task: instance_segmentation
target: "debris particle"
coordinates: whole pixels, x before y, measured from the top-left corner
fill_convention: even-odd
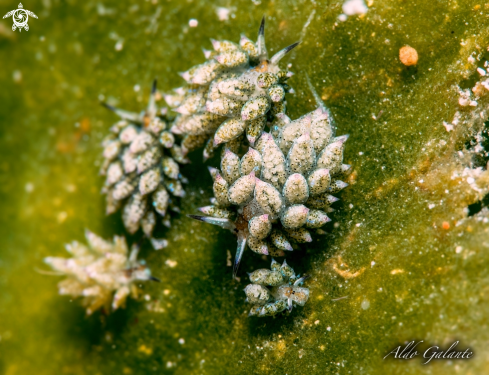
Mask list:
[[[232,265],[232,257],[231,253],[229,249],[227,249],[227,254],[226,265],[227,267],[231,267]]]
[[[29,182],[29,184],[28,182],[25,186],[25,190],[27,193],[31,193],[34,189],[34,184]]]
[[[22,80],[22,75],[21,71],[17,70],[15,70],[12,75],[13,81],[16,83],[20,83]]]
[[[124,45],[123,41],[121,40],[119,40],[115,45],[115,47],[114,47],[116,51],[121,51],[123,49]]]
[[[146,345],[142,344],[138,349],[138,351],[143,353],[149,356],[150,355],[154,352],[153,351],[152,349],[147,347]]]
[[[453,130],[454,126],[451,124],[446,123],[448,122],[443,121],[443,125],[445,128],[447,132],[449,132]]]
[[[364,310],[366,310],[370,307],[370,303],[369,300],[365,299],[366,300],[363,300],[361,304],[361,308]]]
[[[185,342],[184,338],[181,338],[178,340],[179,344],[183,345]]]
[[[406,45],[399,50],[399,58],[404,65],[408,66],[412,66],[417,64],[418,60],[418,54],[416,50],[412,47]]]
[[[342,5],[342,9],[345,15],[350,16],[359,14],[363,14],[367,13],[368,9],[366,5],[363,0],[348,0]]]
[[[402,269],[393,269],[390,273],[393,275],[404,273],[404,270]]]
[[[174,261],[169,259],[165,261],[165,264],[171,268],[173,268],[177,266],[177,261]]]
[[[65,211],[61,211],[63,212],[60,212],[57,216],[58,223],[62,223],[67,219],[68,215]]]
[[[198,26],[198,20],[194,19],[190,19],[189,22],[189,26],[193,28]]]
[[[229,16],[232,10],[224,7],[218,7],[216,10],[217,15],[219,20],[221,21],[225,21],[229,20]]]
[[[448,222],[444,221],[442,224],[442,228],[446,230],[448,230],[450,228],[450,224]]]

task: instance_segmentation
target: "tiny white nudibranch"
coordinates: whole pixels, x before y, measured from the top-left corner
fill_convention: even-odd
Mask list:
[[[254,252],[262,255],[283,256],[285,251],[292,251],[294,243],[312,242],[312,237],[309,231],[319,228],[331,220],[326,214],[334,210],[329,206],[339,199],[332,195],[349,185],[340,179],[349,173],[350,165],[343,164],[343,151],[348,135],[334,137],[335,128],[330,112],[321,104],[318,109],[295,120],[291,120],[283,113],[277,121],[269,123],[270,133],[263,131],[255,144],[255,148],[249,147],[242,157],[226,148],[221,161],[221,171],[211,168],[211,174],[214,180],[213,188],[214,194],[213,205],[201,208],[201,212],[209,216],[189,215],[193,218],[229,229],[237,234],[238,244],[234,265],[235,276],[246,245]]]
[[[254,304],[250,311],[249,316],[256,316],[261,317],[277,315],[287,309],[290,313],[294,305],[304,306],[309,297],[309,289],[301,286],[308,276],[301,277],[295,274],[294,270],[284,261],[282,265],[272,259],[271,269],[258,269],[248,275],[252,284],[247,285],[244,290],[247,297],[247,302]]]
[[[121,209],[125,228],[129,233],[134,234],[141,228],[156,250],[166,246],[166,240],[153,238],[153,232],[160,217],[166,226],[170,226],[169,211],[179,212],[177,199],[186,196],[182,183],[187,181],[181,174],[179,164],[183,164],[188,162],[184,155],[182,148],[177,143],[176,135],[169,131],[170,127],[170,121],[166,116],[166,108],[158,108],[156,104],[157,95],[155,79],[152,89],[148,105],[145,111],[134,113],[116,108],[104,103],[103,105],[118,115],[122,119],[111,127],[111,133],[103,142],[104,149],[103,154],[104,160],[101,170],[101,174],[106,176],[103,192],[106,196],[107,204],[106,213],[111,214]]]
[[[269,58],[265,43],[265,21],[263,17],[256,43],[242,35],[239,44],[228,41],[211,40],[213,50],[203,50],[207,61],[179,74],[187,82],[187,86],[177,89],[172,93],[165,96],[165,100],[177,115],[172,127],[172,133],[184,135],[182,146],[184,154],[205,145],[204,159],[210,158],[221,144],[235,153],[242,143],[245,136],[252,147],[261,134],[267,122],[272,121],[286,110],[285,94],[292,89],[285,83],[292,74],[279,68],[278,64],[285,55],[300,43],[295,43],[281,50]]]
[[[80,297],[88,315],[101,308],[110,311],[110,307],[114,310],[124,305],[128,296],[138,297],[138,289],[134,282],[149,280],[159,281],[151,273],[144,261],[137,261],[139,247],[133,245],[130,253],[124,237],[115,236],[112,242],[105,240],[91,232],[87,230],[86,235],[88,247],[75,241],[66,245],[66,250],[72,254],[72,258],[46,257],[43,261],[61,274],[67,277],[58,284],[60,295],[68,295],[74,298]]]

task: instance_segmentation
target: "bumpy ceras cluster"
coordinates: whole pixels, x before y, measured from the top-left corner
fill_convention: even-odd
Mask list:
[[[285,115],[281,115],[281,121],[272,125],[271,133],[263,132],[254,148],[250,148],[242,158],[227,149],[221,161],[221,171],[210,169],[214,179],[214,204],[200,209],[206,216],[191,215],[194,218],[232,230],[238,235],[238,246],[234,266],[235,274],[246,245],[256,253],[275,256],[284,255],[280,252],[293,250],[293,242],[303,243],[312,241],[309,229],[319,228],[330,220],[326,213],[331,210],[330,205],[339,199],[331,195],[347,186],[339,177],[350,169],[350,165],[342,164],[344,144],[348,136],[334,137],[331,116],[328,111],[321,107],[316,110],[293,121]]]
[[[108,309],[111,304],[113,311],[124,304],[126,299],[130,294],[137,297],[138,291],[135,282],[139,280],[159,280],[151,276],[151,272],[143,261],[137,261],[139,247],[133,246],[130,254],[124,237],[115,236],[112,243],[101,238],[89,231],[85,231],[88,247],[75,241],[70,244],[66,245],[66,250],[72,254],[72,258],[49,257],[45,258],[45,262],[58,272],[68,277],[58,284],[60,295],[68,295],[75,298],[82,297],[88,316],[101,307]]]
[[[108,136],[104,142],[104,148],[103,155],[105,160],[100,172],[107,177],[103,191],[107,197],[107,215],[115,212],[122,206],[124,226],[132,235],[141,227],[146,236],[151,240],[154,248],[160,249],[166,245],[166,240],[153,238],[153,233],[159,215],[165,225],[170,226],[168,208],[179,211],[174,199],[186,195],[181,183],[186,181],[180,173],[179,163],[187,163],[180,146],[176,142],[175,137],[169,130],[169,121],[166,116],[166,108],[158,110],[155,99],[156,93],[156,80],[152,89],[148,106],[146,110],[139,114],[122,110],[103,104],[121,117],[121,121],[117,122],[111,129],[112,134]]]
[[[250,316],[255,315],[261,317],[277,315],[287,309],[290,313],[294,304],[302,306],[306,303],[309,297],[309,289],[301,286],[307,276],[301,277],[295,274],[294,270],[284,261],[282,265],[272,259],[271,270],[267,269],[260,269],[256,270],[249,275],[250,280],[252,284],[247,285],[245,289],[245,293],[247,297],[247,302],[253,304],[249,314]],[[272,287],[271,289],[266,287]]]
[[[229,41],[212,40],[214,51],[204,51],[207,61],[181,74],[188,84],[185,88],[176,89],[174,95],[166,95],[165,100],[178,114],[171,130],[177,134],[183,134],[182,148],[185,153],[205,145],[204,159],[212,156],[216,148],[222,144],[236,152],[243,142],[244,133],[252,146],[258,138],[269,121],[278,120],[278,116],[286,111],[285,93],[291,90],[285,82],[292,75],[277,67],[281,58],[299,43],[295,43],[279,52],[269,59],[265,45],[264,30],[264,20],[263,18],[256,44],[242,35],[239,45]]]

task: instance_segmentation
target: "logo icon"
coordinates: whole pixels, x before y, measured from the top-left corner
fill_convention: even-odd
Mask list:
[[[8,17],[12,16],[14,25],[13,23],[12,30],[14,31],[18,28],[20,33],[23,27],[27,32],[29,29],[29,27],[27,23],[28,21],[29,16],[31,16],[37,19],[38,18],[33,12],[23,9],[23,5],[19,2],[18,8],[9,12],[5,15],[3,17],[4,19]]]

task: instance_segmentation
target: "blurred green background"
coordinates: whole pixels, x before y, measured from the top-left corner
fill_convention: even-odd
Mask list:
[[[489,372],[489,253],[489,215],[483,199],[488,189],[483,129],[489,101],[483,95],[474,106],[460,107],[458,87],[471,88],[480,77],[476,70],[487,59],[489,8],[483,1],[368,0],[369,13],[339,21],[343,1],[194,1],[158,0],[133,2],[41,0],[22,4],[40,18],[29,18],[30,31],[13,32],[11,18],[0,21],[0,374],[417,374],[484,374]],[[292,119],[316,108],[306,81],[306,72],[336,119],[339,134],[350,133],[344,160],[355,168],[325,234],[288,259],[297,272],[310,274],[311,299],[304,308],[296,308],[290,316],[265,319],[247,319],[248,306],[244,301],[245,273],[270,263],[247,251],[241,269],[241,281],[233,281],[226,257],[236,249],[233,234],[188,219],[184,214],[193,213],[212,196],[210,177],[198,151],[183,171],[190,181],[180,216],[175,216],[172,228],[162,233],[170,242],[169,248],[156,252],[145,242],[142,254],[161,283],[143,283],[143,298],[108,316],[99,313],[87,318],[78,301],[57,295],[58,277],[45,275],[42,259],[48,255],[67,256],[63,244],[82,239],[85,227],[106,237],[124,233],[119,215],[105,216],[99,169],[102,139],[116,118],[98,104],[101,99],[133,111],[145,107],[152,78],[157,77],[162,93],[183,84],[177,73],[203,61],[202,48],[211,48],[209,38],[238,40],[241,32],[254,39],[262,16],[266,16],[267,47],[273,52],[301,38],[303,43],[284,62],[297,74],[289,81],[297,92],[287,100]],[[476,353],[469,361],[437,361],[423,367],[420,360],[381,360],[394,347],[412,339],[446,347],[457,339]],[[417,49],[419,60],[417,67],[403,67],[398,58],[399,48],[407,44]],[[18,7],[16,1],[0,1],[0,14]],[[458,111],[459,121],[449,133],[442,122],[451,123]],[[198,21],[197,27],[189,27],[190,18]],[[224,13],[228,12],[228,20],[218,19]]]

